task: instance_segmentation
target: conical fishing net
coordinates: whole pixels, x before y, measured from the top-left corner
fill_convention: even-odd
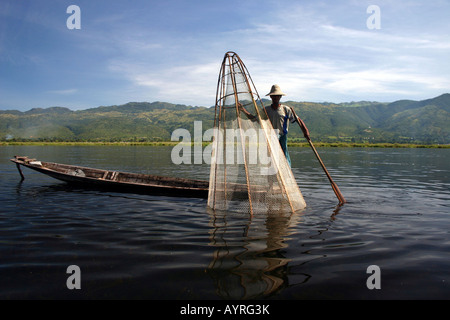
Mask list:
[[[212,150],[208,206],[214,210],[223,210],[245,212],[252,214],[259,212],[276,213],[303,209],[306,205],[296,181],[279,143],[277,134],[268,118],[261,100],[245,66],[237,54],[232,52],[226,52],[220,71],[216,96],[214,132],[214,138]]]

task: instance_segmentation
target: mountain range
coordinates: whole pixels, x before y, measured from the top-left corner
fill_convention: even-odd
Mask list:
[[[179,128],[187,129],[193,134],[194,121],[202,121],[203,131],[212,128],[214,121],[214,107],[196,107],[164,102],[132,102],[122,105],[106,106],[74,111],[64,107],[34,108],[24,112],[13,110],[0,111],[0,141],[170,141],[172,132]],[[291,106],[308,127],[313,141],[330,142],[407,143],[438,144],[450,144],[450,94],[446,93],[434,98],[419,101],[409,100],[401,100],[390,103],[364,101],[344,103],[321,103],[288,101],[281,103]],[[305,141],[297,125],[291,124],[289,138],[293,142]],[[264,105],[270,105],[270,101],[263,100]]]

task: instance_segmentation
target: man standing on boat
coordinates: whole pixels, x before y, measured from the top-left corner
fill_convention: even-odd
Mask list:
[[[281,97],[285,95],[280,89],[279,85],[276,84],[272,86],[270,93],[265,96],[269,96],[272,100],[272,104],[264,108],[272,125],[275,130],[278,130],[278,138],[282,149],[286,157],[289,166],[291,166],[291,162],[287,145],[287,135],[289,126],[289,122],[295,122],[296,118],[293,113],[290,107],[280,104]]]

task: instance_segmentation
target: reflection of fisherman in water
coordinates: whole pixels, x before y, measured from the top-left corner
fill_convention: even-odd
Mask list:
[[[254,217],[244,217],[240,214],[229,212],[212,212],[210,223],[212,227],[209,244],[217,248],[208,269],[208,273],[215,281],[217,294],[223,298],[234,299],[248,299],[261,298],[273,294],[287,285],[287,265],[290,260],[283,256],[282,249],[287,247],[285,241],[291,230],[298,222],[299,214],[273,215],[266,214]]]

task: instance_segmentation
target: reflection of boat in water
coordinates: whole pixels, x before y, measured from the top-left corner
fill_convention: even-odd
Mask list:
[[[220,297],[228,299],[252,299],[266,297],[288,285],[287,274],[289,259],[284,256],[282,250],[287,247],[286,241],[292,229],[298,222],[301,214],[271,215],[267,214],[250,217],[236,213],[211,211],[211,219],[210,223],[212,227],[210,239],[210,245],[216,247],[212,260],[208,268],[209,275],[214,279],[217,293]]]

